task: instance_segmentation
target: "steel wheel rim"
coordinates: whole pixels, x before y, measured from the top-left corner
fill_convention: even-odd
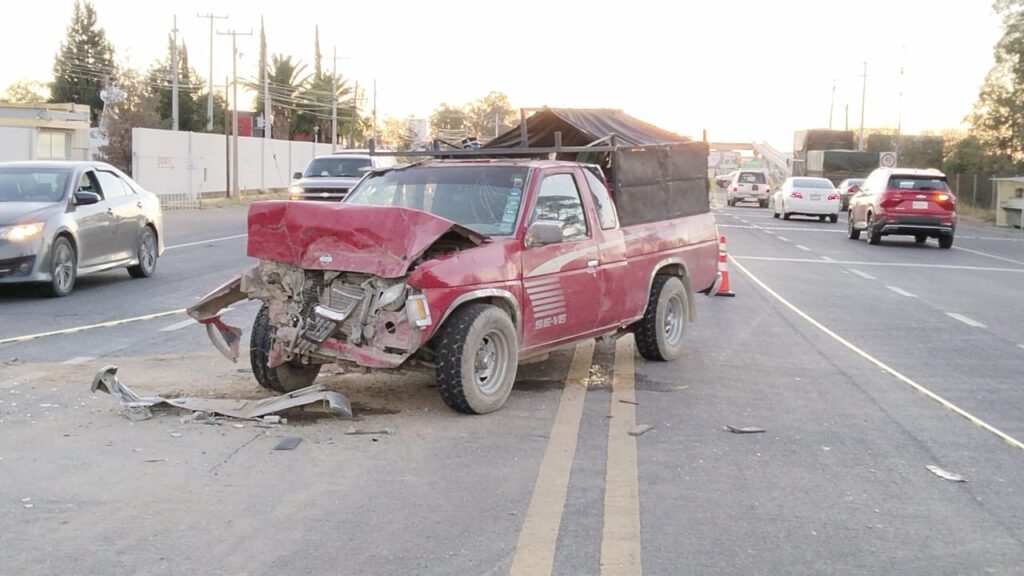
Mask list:
[[[684,310],[682,301],[678,295],[672,295],[669,299],[667,303],[665,318],[664,322],[665,340],[668,345],[673,346],[677,344],[681,339],[684,328]]]
[[[147,271],[152,271],[156,259],[155,252],[155,242],[152,233],[148,232],[144,234],[139,251],[139,258],[141,267]]]
[[[58,245],[54,255],[54,261],[53,274],[56,286],[62,292],[70,290],[73,281],[74,267],[72,250],[66,244],[62,243]]]
[[[509,342],[501,332],[491,331],[483,336],[474,355],[474,382],[481,393],[488,395],[496,393],[501,387],[507,376],[510,353]]]

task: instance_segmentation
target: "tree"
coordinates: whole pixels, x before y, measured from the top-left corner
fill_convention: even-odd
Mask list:
[[[49,93],[50,89],[49,85],[36,81],[20,81],[7,87],[0,101],[15,103],[36,103],[48,101],[50,97]]]
[[[130,174],[132,166],[132,128],[155,128],[160,126],[161,120],[157,110],[159,97],[150,88],[147,80],[132,70],[126,70],[121,75],[116,87],[124,94],[120,102],[111,103],[106,116],[106,127],[107,143],[99,148],[99,159],[117,167]]]
[[[67,29],[65,40],[61,42],[53,67],[52,102],[69,102],[89,105],[91,112],[91,118],[95,123],[103,107],[103,102],[100,95],[104,82],[116,80],[116,72],[113,57],[113,49],[103,29],[98,27],[96,11],[91,2],[76,0],[72,20]]]
[[[994,49],[995,64],[986,76],[973,111],[968,118],[972,126],[971,133],[984,147],[987,153],[1004,157],[1013,162],[1024,162],[1024,0],[996,0],[993,7],[1003,18],[1004,33]]]
[[[512,108],[506,95],[497,91],[493,91],[482,98],[470,104],[466,116],[466,123],[470,134],[483,139],[489,139],[512,128],[516,123],[517,112]]]
[[[442,103],[434,111],[430,117],[430,124],[433,131],[444,130],[460,130],[466,128],[466,124],[467,116],[465,111],[459,107],[452,106],[446,103]]]
[[[409,150],[416,143],[417,135],[411,125],[409,118],[403,118],[385,117],[378,134],[379,146],[386,149],[405,150]]]
[[[292,138],[296,133],[296,119],[302,110],[299,106],[300,91],[309,79],[309,75],[304,75],[305,65],[298,61],[293,62],[292,57],[279,54],[274,54],[271,58],[269,88],[271,96],[273,122],[272,133],[284,137]],[[262,85],[258,89],[262,94]]]
[[[157,110],[165,128],[172,127],[173,79],[177,74],[179,91],[178,113],[180,130],[198,132],[206,130],[206,115],[204,102],[197,97],[204,84],[197,72],[189,66],[187,47],[183,43],[177,49],[177,68],[175,72],[173,53],[175,49],[173,38],[168,35],[168,54],[165,61],[158,61],[148,70],[148,82],[152,93],[156,96]]]
[[[339,75],[335,86],[334,77],[329,74],[319,74],[313,76],[300,93],[302,101],[299,106],[302,110],[296,118],[296,132],[314,135],[314,128],[318,128],[320,142],[331,142],[331,130],[332,92],[334,93],[333,100],[336,104],[339,135],[351,134],[353,118],[357,123],[360,119],[350,104],[353,89],[348,86],[348,82]]]

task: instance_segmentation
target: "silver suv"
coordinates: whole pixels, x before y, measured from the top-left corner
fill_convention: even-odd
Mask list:
[[[741,201],[755,201],[762,207],[767,207],[770,191],[766,175],[763,171],[753,170],[740,170],[736,174],[727,190],[727,205],[734,206]]]
[[[309,163],[304,172],[297,172],[293,175],[294,181],[289,188],[289,199],[297,200],[342,201],[349,192],[362,178],[369,169],[394,166],[396,162],[393,157],[379,156],[372,156],[366,150],[343,150],[330,155],[316,157]]]

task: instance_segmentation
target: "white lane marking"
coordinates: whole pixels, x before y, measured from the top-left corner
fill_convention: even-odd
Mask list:
[[[778,238],[778,239],[785,242],[790,242],[790,239],[787,238],[783,236],[780,235],[776,237]]]
[[[158,330],[162,332],[174,331],[179,330],[185,328],[194,324],[198,324],[194,319],[190,318],[164,327]]]
[[[804,251],[811,251],[811,249],[805,246],[801,245],[796,245],[797,248]]]
[[[839,230],[827,228],[807,228],[789,227],[774,226],[770,227],[761,227],[762,230],[805,232],[826,233],[839,233],[846,234],[847,230]],[[718,224],[719,228],[753,229],[757,226],[749,225],[724,224]]]
[[[148,320],[184,313],[186,309],[182,308],[180,309],[105,322],[33,334],[2,339],[0,339],[0,345],[4,344],[17,343],[50,336],[69,334],[98,328],[111,327],[129,323]]]
[[[247,237],[247,234],[240,234],[231,236],[216,238],[205,240],[169,246],[167,246],[163,249],[166,251],[188,247],[230,240]]]
[[[973,327],[982,328],[986,328],[986,325],[963,315],[958,313],[947,312],[946,315],[963,323]]]
[[[1024,344],[1018,344],[1018,347],[1022,349],[1024,349]]]
[[[856,346],[828,328],[798,308],[768,286],[738,262],[734,262],[734,266],[769,294],[793,312],[847,348],[884,371],[955,413],[996,436],[1012,447],[1024,451],[1024,444],[971,414],[921,385]]]
[[[1024,273],[1024,269],[989,267],[911,263],[864,261],[826,261],[817,259],[801,258],[769,257],[741,256],[730,255],[730,257],[753,261],[785,262],[851,265],[897,267],[937,269],[961,270],[995,272]]]
[[[835,260],[827,256],[820,256],[821,259],[828,262],[835,262]]]
[[[764,233],[770,235],[775,235],[775,232],[774,232],[769,229],[763,229]]]
[[[1024,265],[1024,261],[1017,260],[996,255],[976,250],[955,246],[952,248],[959,250],[989,258],[1020,265]]]
[[[854,274],[868,280],[876,280],[876,278],[868,274],[858,270],[850,268],[849,271]]]
[[[903,296],[912,298],[916,298],[918,297],[914,294],[895,286],[885,286],[890,290],[894,292]]]
[[[85,363],[96,359],[96,356],[77,356],[64,361],[60,363],[64,365],[69,365]]]

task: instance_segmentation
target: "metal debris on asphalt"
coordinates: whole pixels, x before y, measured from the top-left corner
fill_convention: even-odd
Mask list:
[[[767,431],[762,428],[750,426],[748,427],[736,427],[728,425],[723,428],[726,430],[736,434],[746,434],[763,433]]]
[[[653,426],[645,424],[635,426],[628,431],[629,435],[634,436],[639,436],[653,429]]]
[[[358,429],[354,427],[350,427],[345,433],[347,435],[392,435],[393,431],[389,428],[377,429]]]
[[[622,403],[632,405],[637,405],[640,404],[636,401],[624,399],[619,399],[619,402]]]
[[[326,390],[323,384],[316,384],[282,395],[260,400],[230,399],[181,398],[165,398],[161,396],[141,397],[117,379],[118,366],[108,365],[95,374],[91,387],[92,392],[103,391],[117,398],[123,409],[123,414],[131,420],[143,420],[153,416],[149,408],[169,406],[200,412],[213,413],[228,417],[244,419],[256,419],[261,417],[291,410],[297,410],[324,413],[344,418],[353,418],[352,408],[347,398],[340,393]]]
[[[933,465],[926,465],[925,467],[934,474],[939,477],[949,481],[965,483],[968,481],[961,476],[943,469],[943,468]]]
[[[152,459],[147,459],[143,461],[146,463],[154,463],[163,462],[167,461],[167,458],[156,458]]]
[[[3,366],[8,367],[9,367],[24,363],[17,357],[13,357],[3,362]]]
[[[272,450],[292,450],[296,448],[302,441],[302,437],[284,437]]]

